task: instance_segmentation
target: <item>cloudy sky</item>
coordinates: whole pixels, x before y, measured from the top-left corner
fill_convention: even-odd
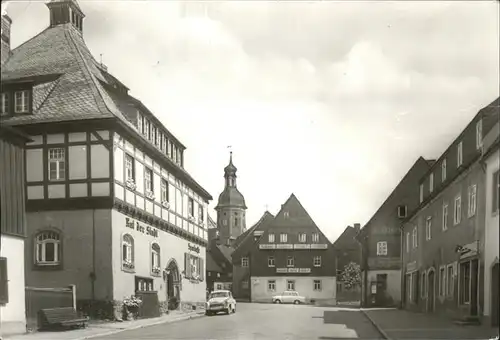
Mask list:
[[[84,36],[91,51],[98,60],[100,55],[110,71],[131,89],[131,94],[143,101],[186,146],[186,168],[214,197],[213,208],[223,187],[223,169],[229,158],[227,146],[231,145],[239,175],[238,186],[248,205],[247,226],[253,224],[267,208],[274,214],[293,191],[322,230],[334,241],[348,224],[366,223],[418,157],[436,158],[483,105],[487,105],[499,95],[499,6],[497,1],[339,2],[230,1],[181,4],[171,1],[79,1],[85,13]],[[15,47],[45,28],[50,20],[44,1],[11,2],[7,11],[13,20],[12,43]]]

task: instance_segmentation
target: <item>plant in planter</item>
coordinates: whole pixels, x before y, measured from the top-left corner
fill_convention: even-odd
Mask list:
[[[125,315],[126,320],[136,319],[138,314],[139,309],[142,304],[143,303],[141,299],[135,296],[131,296],[130,298],[126,298],[123,302]]]
[[[177,309],[179,305],[179,301],[177,297],[176,296],[172,296],[174,297],[169,298],[168,303],[168,310],[175,310]]]

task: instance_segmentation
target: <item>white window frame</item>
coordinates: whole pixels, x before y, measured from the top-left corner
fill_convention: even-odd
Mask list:
[[[316,233],[312,233],[312,237],[311,239],[312,243],[319,243],[319,233],[315,232]]]
[[[462,212],[461,211],[461,196],[460,194],[454,198],[454,225],[456,225],[460,224],[461,220],[461,216]]]
[[[160,259],[161,259],[160,255],[161,253],[161,249],[157,242],[151,244],[151,262],[152,270],[157,269],[158,271],[161,267],[161,264]]]
[[[49,181],[61,181],[65,180],[66,174],[65,168],[66,162],[65,148],[50,148],[48,151],[48,175]],[[52,178],[51,165],[55,165],[55,172],[56,176]]]
[[[463,143],[464,142],[460,141],[457,146],[457,167],[460,167],[462,165],[463,161]]]
[[[295,280],[287,280],[287,290],[290,291],[295,291]]]
[[[242,257],[241,260],[241,266],[247,268],[245,267],[249,267],[249,258],[247,257]]]
[[[192,197],[188,197],[188,213],[189,217],[195,218],[194,217],[194,199]]]
[[[135,181],[135,173],[134,168],[135,164],[135,160],[133,156],[128,154],[129,153],[125,153],[125,169],[126,181]]]
[[[316,267],[321,267],[322,263],[322,259],[321,256],[314,256],[313,259],[313,266]]]
[[[442,161],[441,166],[441,176],[442,182],[445,182],[447,177],[447,161],[445,157]]]
[[[413,236],[412,234],[413,240],[412,238],[413,244],[413,248],[417,248],[418,246],[418,232],[417,227],[416,225],[413,229]]]
[[[289,212],[287,211],[284,212],[284,217],[285,219],[289,218]]]
[[[287,234],[285,233],[281,233],[280,236],[280,242],[282,243],[286,243],[287,241]]]
[[[20,91],[15,91],[14,94],[14,102],[15,100],[14,111],[16,113],[28,113],[29,111],[29,106],[30,94],[28,90],[24,90]]]
[[[322,291],[322,284],[321,280],[316,279],[314,280],[313,281],[313,291]]]
[[[431,240],[432,236],[432,217],[430,216],[428,216],[426,220],[426,239],[427,241]]]
[[[407,232],[406,235],[406,252],[409,253],[410,251],[410,232]]]
[[[432,193],[434,189],[434,173],[431,173],[429,179],[429,187],[430,193]]]
[[[426,298],[427,296],[427,275],[426,271],[422,271],[421,274],[421,285],[420,283],[421,291],[421,298]]]
[[[306,233],[299,233],[298,238],[299,243],[305,243],[307,241],[307,237]]]
[[[199,223],[203,223],[204,221],[204,209],[203,204],[202,206],[199,202],[198,207],[198,221]]]
[[[36,235],[35,242],[35,261],[37,265],[50,266],[59,265],[61,261],[61,233],[51,230],[45,230],[47,231],[42,231]],[[54,248],[54,260],[49,262],[46,258],[46,252],[47,244],[53,244]]]
[[[493,215],[495,215],[499,213],[500,205],[500,170],[498,169],[493,173],[492,184],[492,191],[493,189],[492,196],[492,206],[491,210]]]
[[[287,256],[287,267],[294,267],[295,265],[295,260],[293,256]]]
[[[3,92],[1,93],[0,102],[0,115],[7,115],[9,112],[9,93],[7,92]]]
[[[468,196],[468,217],[471,217],[475,215],[477,207],[477,185],[475,184],[470,186],[469,185]]]
[[[271,292],[275,292],[276,290],[276,280],[268,280],[267,283],[267,290]]]
[[[419,194],[419,203],[422,203],[423,202],[424,194],[424,184],[422,184],[424,183],[420,184],[419,191],[420,189]]]
[[[274,243],[275,241],[275,234],[273,233],[269,233],[268,236],[268,242],[270,243]]]
[[[268,267],[275,267],[275,260],[274,256],[268,256]]]
[[[483,143],[482,124],[482,120],[481,118],[477,121],[476,126],[476,148],[479,149],[482,147]]]
[[[162,178],[161,181],[161,199],[162,203],[165,202],[169,202],[169,184],[167,180]]]
[[[387,241],[381,241],[377,242],[377,256],[386,256],[388,253]]]
[[[129,234],[124,234],[122,237],[122,243],[121,241],[122,249],[122,262],[123,264],[127,264],[133,268],[134,266],[135,253],[134,244],[134,238]]]
[[[144,175],[144,179],[145,187],[146,192],[153,192],[153,170],[147,167],[145,167]]]
[[[448,229],[448,204],[446,203],[444,203],[442,209],[442,230],[445,231]]]

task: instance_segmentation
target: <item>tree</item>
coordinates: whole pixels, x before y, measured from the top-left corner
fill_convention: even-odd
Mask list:
[[[357,263],[353,262],[351,262],[345,266],[342,275],[342,280],[346,289],[352,289],[357,287],[361,285],[361,271],[360,267]]]

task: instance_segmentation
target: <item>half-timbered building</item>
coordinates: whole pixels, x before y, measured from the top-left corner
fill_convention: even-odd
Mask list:
[[[153,316],[170,301],[188,305],[204,303],[206,286],[204,265],[207,242],[207,206],[212,197],[184,168],[185,147],[143,103],[129,94],[129,89],[93,58],[83,39],[84,14],[76,0],[52,0],[47,3],[50,26],[9,53],[1,71],[2,83],[1,92],[2,124],[18,127],[32,138],[26,149],[26,188],[28,229],[25,249],[26,281],[28,285],[47,287],[76,284],[79,304],[93,301],[92,306],[108,306],[116,301],[114,310],[117,318],[121,300],[134,294],[141,295],[145,302],[144,316]]]
[[[273,295],[289,290],[296,290],[310,301],[335,303],[336,291],[336,268],[333,248],[331,243],[316,225],[294,194],[293,193],[282,206],[277,215],[261,233],[252,232],[257,241],[255,247],[251,247],[245,252],[233,254],[233,263],[238,263],[243,268],[248,267],[249,286],[248,287],[251,301],[260,302],[270,302]],[[242,285],[246,280],[241,280]]]
[[[25,295],[24,250],[26,231],[25,199],[24,186],[24,147],[29,138],[18,130],[0,125],[0,338],[7,335],[26,332]]]

